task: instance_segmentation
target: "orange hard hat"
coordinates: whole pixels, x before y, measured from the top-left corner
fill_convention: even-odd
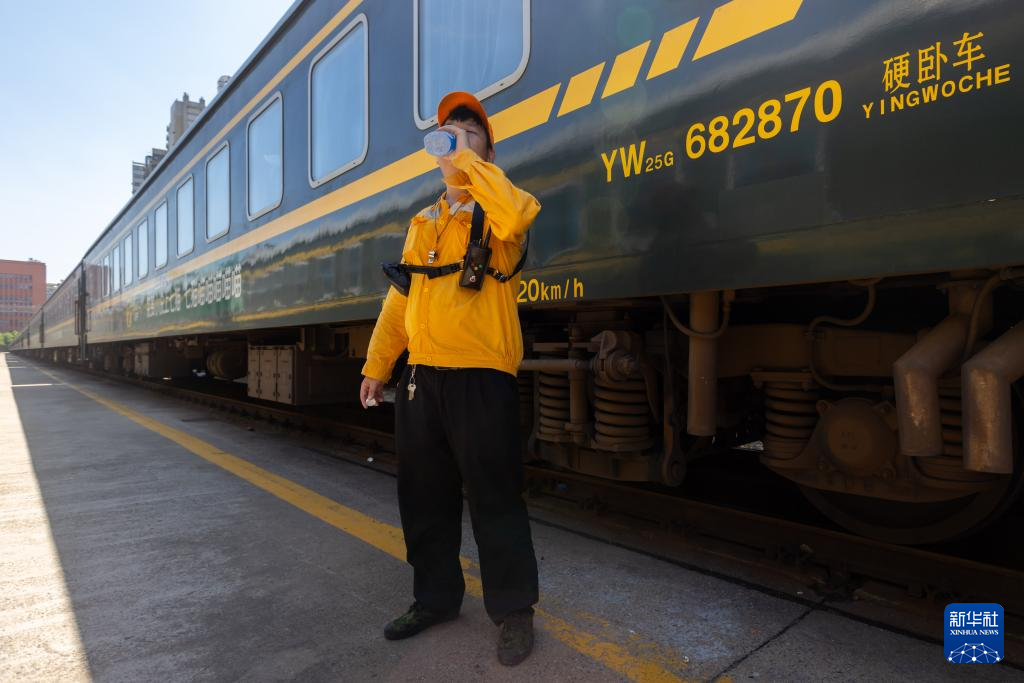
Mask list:
[[[474,95],[468,92],[456,91],[444,96],[438,106],[437,116],[438,126],[443,125],[453,110],[460,106],[465,106],[478,115],[487,131],[490,145],[494,146],[494,133],[484,108]]]

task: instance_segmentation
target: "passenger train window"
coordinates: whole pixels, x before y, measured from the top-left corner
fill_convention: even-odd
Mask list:
[[[101,297],[105,298],[109,296],[112,288],[112,273],[110,263],[111,263],[110,254],[107,254],[103,259],[102,263],[101,278]]]
[[[194,244],[194,180],[190,177],[185,183],[178,188],[176,198],[177,238],[177,253],[179,257],[192,251]]]
[[[283,194],[282,151],[282,98],[280,93],[250,120],[247,130],[247,213],[250,220],[257,218],[280,205]]]
[[[220,236],[228,231],[230,224],[230,171],[229,148],[226,143],[206,164],[206,235],[208,241]]]
[[[138,276],[140,280],[148,274],[148,255],[148,221],[145,220],[137,226],[138,269]]]
[[[156,210],[154,215],[155,229],[155,253],[154,266],[158,269],[166,265],[167,261],[168,242],[167,223],[167,203],[165,200]]]
[[[309,78],[309,182],[315,187],[360,164],[366,156],[368,145],[368,53],[366,19],[361,16],[321,52],[311,63]]]
[[[121,260],[120,247],[116,245],[111,252],[112,266],[112,292],[116,292],[120,290],[121,286]]]
[[[450,91],[461,90],[472,92],[481,100],[515,83],[525,70],[529,55],[529,24],[530,0],[414,0],[415,25],[414,40],[415,117],[419,128],[426,128],[436,123],[436,107],[441,98]]]
[[[133,283],[133,238],[130,232],[124,239],[122,245],[123,249],[124,267],[124,274],[123,281],[125,287]]]

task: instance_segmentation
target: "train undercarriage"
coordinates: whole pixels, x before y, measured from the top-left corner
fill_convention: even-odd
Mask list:
[[[753,290],[705,292],[679,296],[533,308],[522,311],[525,357],[519,377],[525,457],[598,477],[679,487],[691,462],[737,448],[750,452],[763,466],[793,482],[818,509],[839,525],[865,536],[901,544],[930,544],[972,534],[1002,514],[1020,492],[1022,464],[1024,335],[1024,268]],[[107,372],[157,378],[203,375],[246,383],[251,398],[300,405],[354,402],[372,323],[249,331],[244,333],[170,338],[33,352],[51,361],[86,364]]]

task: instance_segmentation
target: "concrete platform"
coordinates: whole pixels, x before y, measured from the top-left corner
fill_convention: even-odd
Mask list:
[[[37,366],[8,355],[0,361],[0,680],[205,681],[382,681],[851,680],[1024,680],[1021,670],[1002,665],[948,665],[939,644],[886,631],[821,609],[812,600],[792,600],[693,571],[544,524],[533,525],[543,593],[537,616],[538,640],[533,656],[515,670],[498,665],[494,653],[497,630],[482,611],[475,548],[466,516],[463,551],[469,591],[460,619],[403,642],[384,641],[381,626],[411,603],[411,570],[404,562],[393,478],[337,459],[267,429],[246,427],[185,403],[66,370]]]

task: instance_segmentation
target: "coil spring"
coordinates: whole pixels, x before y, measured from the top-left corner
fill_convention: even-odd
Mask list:
[[[819,417],[816,407],[818,396],[817,390],[806,390],[798,383],[773,382],[765,384],[766,410],[766,419],[764,445],[766,455],[777,457],[794,457],[802,451],[813,433]]]
[[[958,377],[956,382],[944,386],[940,385],[939,391],[943,444],[943,456],[963,457],[962,410],[961,388]]]
[[[609,380],[598,377],[594,381],[595,430],[594,443],[597,448],[620,448],[643,449],[652,446],[651,431],[651,419],[644,380],[639,379],[620,381]]]
[[[537,437],[543,440],[559,442],[567,440],[568,435],[565,429],[565,425],[570,419],[570,401],[569,378],[563,373],[550,373],[541,371],[536,373],[538,406],[539,417],[537,427]]]

